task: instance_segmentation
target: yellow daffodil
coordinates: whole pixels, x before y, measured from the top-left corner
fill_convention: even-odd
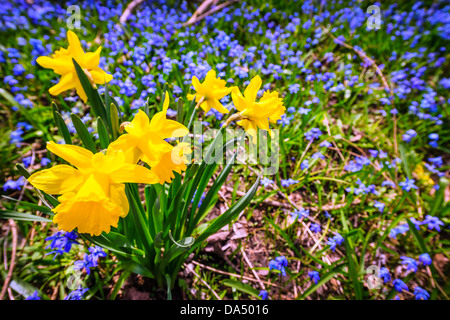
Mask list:
[[[261,78],[259,76],[255,76],[250,82],[242,95],[239,89],[236,86],[231,93],[233,102],[236,108],[239,112],[236,116],[237,124],[244,127],[244,128],[249,134],[253,138],[253,142],[256,142],[257,132],[257,128],[267,130],[273,138],[273,134],[269,127],[269,122],[274,123],[279,120],[286,110],[283,104],[282,98],[278,98],[278,92],[273,92],[265,91],[259,102],[256,102],[257,94],[262,84]]]
[[[111,226],[116,227],[120,217],[124,217],[128,214],[129,206],[125,191],[125,183],[145,183],[150,184],[157,183],[158,178],[154,173],[142,166],[126,163],[125,156],[122,151],[110,151],[105,154],[101,153],[94,154],[90,151],[80,147],[71,145],[60,145],[49,141],[47,149],[75,166],[77,168],[67,165],[57,165],[51,168],[40,171],[31,175],[28,180],[33,186],[49,194],[62,194],[59,198],[60,204],[53,209],[56,214],[53,219],[60,229],[66,231],[71,231],[76,228],[81,233],[88,233],[92,235],[99,235],[104,231],[108,233]]]
[[[169,94],[166,92],[162,111],[155,114],[150,121],[145,111],[139,110],[131,122],[123,127],[127,133],[122,135],[115,141],[109,145],[109,149],[118,150],[122,150],[125,154],[128,163],[137,163],[138,160],[142,160],[152,167],[159,162],[163,155],[172,151],[173,146],[163,139],[174,137],[181,137],[187,135],[189,132],[185,126],[176,121],[167,119],[166,116],[169,104]]]
[[[195,100],[206,113],[212,108],[222,113],[227,113],[230,111],[222,105],[219,100],[230,93],[232,89],[225,87],[226,81],[216,77],[216,73],[214,70],[210,70],[207,74],[203,83],[200,83],[199,79],[194,75],[192,79],[192,84],[195,88],[196,94],[188,94],[187,96],[188,100],[193,100],[195,95]]]
[[[417,176],[418,180],[419,180],[424,184],[428,186],[433,185],[436,183],[431,178],[429,172],[426,172],[424,169],[423,165],[420,163],[418,164],[417,164],[413,173]]]
[[[157,175],[159,179],[159,183],[162,184],[167,181],[169,184],[174,177],[173,170],[181,175],[181,172],[186,170],[188,161],[186,155],[187,154],[191,153],[188,143],[180,143],[171,150],[171,151],[164,154],[159,161],[153,164],[150,170]]]
[[[77,75],[72,58],[76,60],[91,81],[96,84],[104,84],[112,80],[112,75],[108,74],[99,67],[101,47],[100,47],[94,52],[85,53],[82,48],[79,40],[76,34],[70,30],[67,33],[69,45],[67,49],[63,48],[55,52],[51,57],[43,56],[37,58],[36,62],[40,65],[45,68],[53,69],[54,72],[62,76],[59,83],[49,89],[49,93],[53,95],[57,95],[64,91],[72,89],[76,89],[77,93],[85,103],[87,100],[87,96]]]

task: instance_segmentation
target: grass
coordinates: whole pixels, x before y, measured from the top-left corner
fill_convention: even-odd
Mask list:
[[[171,103],[171,109],[178,110],[177,120],[190,114],[186,95],[191,92],[190,81],[194,73],[201,77],[210,67],[220,71],[222,79],[234,79],[234,85],[244,88],[252,77],[259,74],[270,89],[281,93],[286,108],[294,107],[295,111],[286,111],[287,123],[271,125],[280,132],[279,169],[267,186],[260,185],[251,203],[231,225],[221,231],[224,237],[204,242],[184,266],[170,294],[175,299],[259,299],[258,292],[264,288],[272,299],[393,299],[414,299],[414,287],[424,288],[430,295],[430,299],[448,299],[449,221],[448,189],[449,161],[448,91],[441,82],[449,76],[449,46],[437,14],[445,11],[444,3],[428,1],[419,8],[434,7],[429,13],[417,16],[406,3],[390,8],[390,2],[383,2],[381,9],[383,23],[380,30],[368,30],[364,13],[369,4],[346,2],[318,7],[311,13],[305,3],[297,24],[292,6],[284,2],[251,0],[243,4],[233,4],[190,27],[181,26],[192,14],[198,4],[190,2],[185,6],[171,0],[165,9],[161,4],[146,4],[138,8],[123,27],[116,25],[123,10],[115,1],[97,7],[83,6],[82,30],[74,30],[92,51],[103,44],[102,64],[116,79],[107,87],[117,99],[121,120],[130,121],[138,106],[150,105],[149,114],[160,110],[164,84],[173,97],[183,99],[184,104]],[[17,77],[19,85],[4,84],[0,97],[0,164],[2,184],[23,175],[14,167],[30,155],[34,159],[27,171],[34,172],[41,168],[40,159],[48,156],[54,164],[62,161],[45,150],[45,141],[70,141],[94,151],[107,147],[107,124],[95,117],[88,105],[64,98],[77,96],[74,91],[51,97],[48,91],[57,75],[33,62],[38,55],[47,55],[65,45],[65,7],[35,21],[31,16],[26,17],[35,31],[1,25],[3,61],[0,65],[0,79],[13,74],[14,65],[21,63],[27,72]],[[45,239],[56,231],[56,226],[41,216],[49,212],[44,202],[52,199],[39,198],[29,183],[17,190],[1,190],[2,233],[0,239],[3,282],[12,269],[11,290],[2,294],[5,299],[22,299],[38,290],[42,299],[64,299],[70,291],[67,284],[74,261],[81,259],[91,243],[76,244],[71,251],[53,259]],[[134,292],[143,292],[148,299],[167,299],[167,292],[161,292],[152,281],[121,269],[113,252],[109,253],[91,273],[80,278],[87,290],[84,299],[114,299],[139,297]],[[223,187],[207,196],[218,201],[213,208],[199,207],[202,214],[217,215],[239,200],[255,181],[264,165],[233,165]],[[410,291],[397,294],[391,281],[383,283],[380,290],[367,288],[367,268],[371,265],[387,268],[393,279],[403,279]],[[401,261],[403,255],[417,260],[422,253],[429,253],[434,264],[428,266],[419,265],[417,272],[408,271]],[[226,119],[199,110],[195,116],[207,123],[206,128],[219,128]],[[436,217],[444,223],[439,232],[425,224],[417,230],[410,219],[425,220],[427,215]],[[287,257],[286,277],[268,267],[269,261],[279,256]],[[10,142],[18,123],[23,121],[32,125],[17,144]],[[428,159],[441,156],[444,164],[437,169],[442,177],[427,167]],[[300,208],[309,209],[309,216],[294,221],[289,214]],[[414,179],[418,189],[404,190],[398,185],[407,178]],[[23,14],[28,4],[20,2],[5,12]],[[304,135],[314,127],[323,133],[310,143]],[[359,180],[366,187],[375,186],[376,194],[369,192],[355,193]],[[332,251],[328,242],[337,233],[345,239]],[[367,157],[368,161],[353,171],[349,168],[358,158]],[[418,134],[410,142],[404,141],[403,136],[411,128]],[[431,132],[439,134],[438,147],[429,146]],[[320,279],[316,284],[307,276],[311,270],[319,271]],[[392,236],[392,231],[405,223],[409,231]],[[323,77],[332,74],[334,83],[327,87]],[[345,36],[345,46],[333,41],[337,36]],[[41,222],[26,221],[29,215],[40,216]],[[19,49],[20,57],[15,60],[9,48]],[[42,47],[30,43],[30,38],[42,40]],[[230,98],[223,101],[229,110],[234,108]],[[376,201],[385,204],[383,212],[373,205]],[[322,226],[318,233],[311,230],[312,223]],[[68,124],[67,130],[53,121],[55,113],[59,123]],[[353,27],[353,17],[360,17],[358,27]],[[383,181],[391,181],[396,187],[382,186]],[[403,11],[412,19],[398,19]],[[373,59],[376,64],[369,65],[363,56]],[[410,112],[416,101],[420,112]],[[290,186],[283,183],[289,178],[296,180]],[[194,207],[200,201],[201,193],[195,196]],[[6,219],[18,218],[18,211],[22,220],[14,222]],[[320,146],[323,140],[332,144],[328,147]],[[20,99],[30,99],[31,108]],[[378,150],[378,156],[372,156],[369,150]],[[19,38],[24,38],[27,44],[19,45]],[[308,168],[301,167],[304,160],[308,161]],[[337,15],[333,21],[326,12]],[[303,25],[308,21],[312,22],[310,29]],[[212,174],[213,179],[226,178]],[[325,56],[332,51],[331,61]],[[14,251],[15,263],[10,267]],[[135,266],[134,272],[143,273]]]

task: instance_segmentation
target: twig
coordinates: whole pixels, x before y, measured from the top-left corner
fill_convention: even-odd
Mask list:
[[[241,252],[244,258],[244,259],[249,266],[256,279],[257,279],[260,285],[262,290],[265,290],[265,287],[254,268],[252,264],[249,260],[243,249],[244,248],[241,248]]]
[[[278,287],[276,284],[273,284],[269,282],[261,280],[259,280],[249,277],[238,274],[235,274],[219,270],[212,267],[207,266],[196,261],[192,260],[191,262],[201,267],[214,272],[226,275],[232,277],[240,278],[246,280],[254,282],[261,282],[268,285]]]
[[[196,23],[202,20],[208,16],[232,4],[233,3],[239,1],[237,0],[230,0],[226,2],[219,5],[199,16],[194,18],[194,16],[190,18],[187,22],[182,25],[185,27],[186,27]],[[211,2],[208,0],[204,2]]]
[[[185,268],[186,268],[193,273],[196,277],[200,279],[200,280],[215,296],[218,300],[222,300],[218,294],[210,287],[208,283],[201,278],[189,265],[185,264],[184,263]]]
[[[135,8],[136,7],[141,4],[144,0],[134,0],[130,2],[122,14],[119,20],[119,21],[122,25],[125,23],[129,16]]]
[[[3,300],[4,296],[6,292],[9,287],[10,282],[12,278],[13,272],[15,265],[16,254],[18,238],[17,230],[17,226],[14,220],[10,219],[8,220],[12,233],[12,250],[10,264],[8,273],[3,286],[2,290],[0,294],[0,300]]]

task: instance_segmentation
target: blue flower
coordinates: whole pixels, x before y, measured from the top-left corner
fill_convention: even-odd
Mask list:
[[[383,186],[387,186],[390,187],[395,188],[396,185],[394,185],[396,184],[390,181],[386,180],[384,181],[383,181],[381,185]]]
[[[309,276],[311,281],[313,281],[316,285],[320,279],[320,276],[318,271],[310,271],[309,273],[308,271],[308,276]]]
[[[400,225],[395,228],[391,229],[389,236],[392,238],[396,239],[396,236],[399,234],[405,234],[408,230],[409,232],[409,225],[407,224],[404,224]]]
[[[298,180],[295,180],[291,178],[287,179],[281,179],[281,185],[286,188],[290,186],[291,185],[295,184],[299,182]]]
[[[269,296],[267,291],[265,290],[261,290],[258,296],[260,296],[262,300],[267,300]]]
[[[16,180],[9,180],[3,185],[3,189],[5,192],[9,190],[21,190],[21,188],[25,183],[26,179],[22,176]]]
[[[42,167],[49,165],[47,164],[51,163],[51,160],[45,157],[44,156],[41,160],[41,166],[44,166]]]
[[[31,164],[32,157],[30,156],[28,157],[26,157],[22,159],[22,161],[25,167],[28,168]]]
[[[440,226],[443,226],[444,224],[439,218],[434,216],[428,215],[426,215],[426,217],[422,224],[426,224],[428,225],[428,229],[430,230],[434,229],[440,232]]]
[[[265,187],[267,187],[274,182],[273,180],[269,179],[266,177],[264,177],[264,178],[260,180],[260,184],[264,186]]]
[[[35,291],[32,295],[28,296],[25,300],[41,300],[41,299],[38,295],[38,291]]]
[[[92,259],[92,256],[87,254],[84,254],[83,260],[78,260],[74,262],[74,269],[77,270],[81,270],[85,269],[87,274],[90,275],[90,268],[93,267],[94,267],[94,263]]]
[[[319,224],[313,223],[312,223],[310,227],[310,230],[314,232],[315,233],[317,233],[321,231],[321,226]]]
[[[412,271],[417,272],[418,266],[417,267],[417,262],[413,259],[405,256],[401,256],[402,262],[400,263],[407,266],[407,270],[414,270]]]
[[[102,250],[104,249],[98,246],[93,246],[95,247],[91,247],[88,249],[90,253],[90,258],[93,267],[97,267],[98,265],[98,259],[101,257],[105,257],[108,255]]]
[[[412,139],[417,136],[417,134],[415,130],[411,129],[407,130],[405,133],[404,135],[403,133],[402,140],[408,143],[412,140],[410,139]]]
[[[395,279],[393,282],[394,287],[396,291],[400,293],[404,290],[409,291],[409,290],[407,286],[403,281],[399,279]]]
[[[419,256],[419,261],[425,266],[430,265],[432,264],[432,260],[429,254],[428,253],[424,253]]]
[[[279,270],[283,276],[286,276],[285,268],[288,264],[288,262],[285,256],[278,256],[273,260],[269,261],[268,267],[269,265],[269,270],[276,269],[274,270]]]
[[[54,250],[46,254],[50,254],[55,253],[54,260],[56,256],[61,255],[70,251],[72,247],[73,244],[79,244],[75,240],[78,236],[76,232],[75,231],[62,233],[60,230],[53,235],[44,239],[47,241],[51,240],[51,241],[50,245],[46,247],[46,249],[50,248]]]
[[[375,200],[374,207],[379,209],[379,210],[381,214],[384,210],[385,206],[385,204],[381,202],[379,202]]]
[[[334,252],[336,248],[337,245],[341,245],[344,241],[344,239],[341,235],[337,233],[334,237],[329,239],[327,242],[328,245],[330,245],[330,249]]]
[[[306,159],[302,161],[301,166],[300,165],[301,170],[304,170],[309,168],[309,161]]]
[[[391,276],[388,269],[386,267],[382,267],[380,270],[379,275],[380,278],[383,278],[384,283],[386,283],[390,281],[391,281]]]
[[[318,128],[312,128],[312,129],[305,133],[304,134],[305,138],[309,141],[314,141],[314,139],[318,139],[322,134],[322,131]]]
[[[295,209],[293,213],[292,211],[290,214],[294,219],[299,219],[308,217],[309,215],[310,210],[308,209],[301,208],[299,209]]]
[[[292,84],[290,85],[289,86],[289,92],[292,94],[297,93],[300,89],[300,84]]]
[[[318,145],[321,147],[326,147],[328,148],[332,146],[332,143],[328,142],[330,141],[325,140]]]
[[[83,297],[85,293],[85,292],[89,290],[88,288],[82,288],[81,284],[79,287],[79,288],[69,293],[69,295],[63,300],[81,300]]]
[[[414,290],[415,299],[418,300],[428,300],[430,297],[429,293],[425,290],[417,286]]]
[[[412,189],[417,189],[419,188],[415,185],[414,184],[415,180],[413,179],[406,178],[407,179],[403,182],[400,182],[399,185],[402,189],[408,192]]]

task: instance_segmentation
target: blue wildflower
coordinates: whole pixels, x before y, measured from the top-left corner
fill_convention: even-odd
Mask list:
[[[430,298],[430,294],[425,290],[417,286],[414,290],[415,299],[418,300],[428,300]]]
[[[24,185],[26,181],[24,177],[22,176],[16,180],[10,180],[6,181],[4,185],[3,184],[3,189],[5,192],[9,190],[21,190],[22,186]]]
[[[382,267],[380,270],[379,275],[379,277],[383,279],[384,283],[386,283],[390,281],[391,281],[391,276],[388,269],[386,267]]]
[[[312,128],[312,129],[305,133],[304,134],[306,140],[310,141],[314,141],[314,139],[318,139],[322,134],[322,131],[318,128]]]
[[[412,189],[417,189],[419,188],[415,185],[414,184],[415,180],[413,179],[406,178],[407,179],[403,182],[400,182],[399,185],[402,189],[408,192]]]
[[[417,136],[417,134],[415,130],[411,129],[407,130],[405,133],[404,135],[403,133],[402,140],[408,143],[412,140],[410,139],[412,139]]]
[[[268,297],[268,292],[265,290],[261,290],[258,296],[260,296],[262,300],[267,300],[269,296]]]
[[[28,296],[25,300],[41,300],[41,299],[38,295],[38,291],[35,291],[32,295]]]
[[[402,259],[401,264],[406,265],[408,271],[409,270],[414,270],[412,271],[417,272],[418,266],[417,267],[417,262],[413,259],[409,257],[403,256],[399,257]]]
[[[428,253],[424,253],[419,256],[419,261],[425,266],[430,265],[432,264],[432,260],[429,254]]]
[[[310,227],[310,230],[314,232],[315,233],[317,233],[321,231],[321,226],[319,224],[313,223],[312,223]]]
[[[73,244],[77,244],[79,243],[74,240],[76,240],[78,236],[76,232],[75,231],[62,233],[60,230],[53,235],[44,239],[47,241],[51,241],[50,245],[45,248],[47,249],[49,248],[54,250],[46,254],[50,254],[55,253],[54,260],[56,256],[61,255],[70,251],[72,247]]]
[[[374,207],[378,209],[379,209],[380,213],[383,213],[385,206],[385,204],[381,202],[379,202],[375,200],[374,203]]]
[[[403,281],[399,279],[395,279],[393,282],[394,287],[396,291],[400,293],[404,290],[409,291],[409,290],[407,286]]]
[[[428,225],[428,229],[430,230],[434,229],[440,232],[440,226],[443,226],[444,224],[439,218],[434,216],[428,215],[426,215],[425,219],[422,223],[422,224],[426,224]]]
[[[88,288],[82,288],[81,284],[79,287],[79,288],[69,293],[69,295],[63,300],[81,300],[83,297],[85,293],[85,292],[89,290]]]
[[[308,276],[309,276],[311,281],[313,281],[316,285],[320,279],[320,276],[318,271],[310,271],[309,273],[308,271]]]
[[[265,187],[267,187],[274,182],[273,180],[269,179],[266,177],[264,177],[264,178],[260,180],[260,184],[264,186]]]
[[[269,270],[276,269],[274,270],[279,270],[283,276],[286,276],[285,268],[288,264],[288,262],[285,256],[278,256],[273,260],[269,261]]]

